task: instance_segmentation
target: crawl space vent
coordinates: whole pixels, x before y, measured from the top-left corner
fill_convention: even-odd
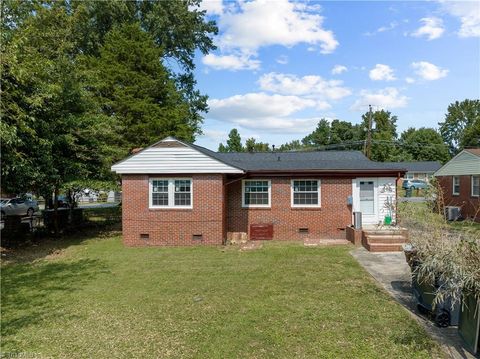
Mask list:
[[[149,238],[149,234],[140,234],[140,239],[144,240],[148,240]]]
[[[201,234],[194,234],[192,237],[193,240],[203,240],[203,235]]]
[[[299,227],[298,232],[302,234],[302,233],[304,234],[309,233],[309,229],[307,228],[300,228]]]

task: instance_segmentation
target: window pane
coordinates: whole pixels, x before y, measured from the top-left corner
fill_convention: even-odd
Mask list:
[[[175,206],[190,206],[191,204],[191,194],[189,193],[175,193]]]
[[[360,181],[360,209],[362,213],[367,214],[375,214],[374,189],[374,183],[371,181]]]
[[[163,192],[168,193],[168,180],[153,180],[152,183],[152,192]]]
[[[190,180],[175,180],[175,192],[190,192]]]
[[[152,196],[152,204],[156,206],[168,206],[168,193],[153,193]]]
[[[268,193],[245,193],[245,204],[248,205],[268,205]]]

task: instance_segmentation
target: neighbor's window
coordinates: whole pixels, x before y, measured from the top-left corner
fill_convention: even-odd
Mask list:
[[[243,200],[242,207],[270,207],[270,193],[271,185],[269,180],[243,180]]]
[[[320,206],[320,180],[292,180],[292,207],[316,207]]]
[[[460,177],[456,176],[453,176],[453,189],[452,193],[455,195],[459,195],[460,193]]]
[[[192,179],[150,179],[150,208],[192,208]]]
[[[475,176],[471,176],[471,196],[475,197],[479,197],[480,195],[480,175],[473,175]]]
[[[408,179],[412,179],[414,178],[414,174],[412,173],[406,173],[405,177],[403,178]]]

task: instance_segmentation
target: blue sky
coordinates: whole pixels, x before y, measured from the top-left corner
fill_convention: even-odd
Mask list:
[[[197,144],[216,150],[220,142],[225,142],[229,131],[234,127],[239,130],[244,140],[249,137],[278,146],[294,139],[300,139],[313,130],[321,118],[346,120],[357,124],[370,103],[376,109],[386,109],[397,115],[399,132],[411,127],[435,127],[444,117],[449,104],[457,100],[480,98],[480,2],[360,2],[290,2],[286,0],[223,2],[219,0],[207,0],[200,7],[207,11],[208,17],[217,21],[220,31],[215,40],[218,49],[205,57],[199,53],[196,57],[198,89],[209,96],[210,111],[206,114],[202,129],[204,134],[197,139]]]

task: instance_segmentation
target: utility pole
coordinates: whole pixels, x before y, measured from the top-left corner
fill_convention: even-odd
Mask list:
[[[372,121],[372,107],[373,106],[369,105],[368,120],[367,139],[366,138],[365,149],[365,154],[368,159],[370,159],[371,155],[371,141]]]

